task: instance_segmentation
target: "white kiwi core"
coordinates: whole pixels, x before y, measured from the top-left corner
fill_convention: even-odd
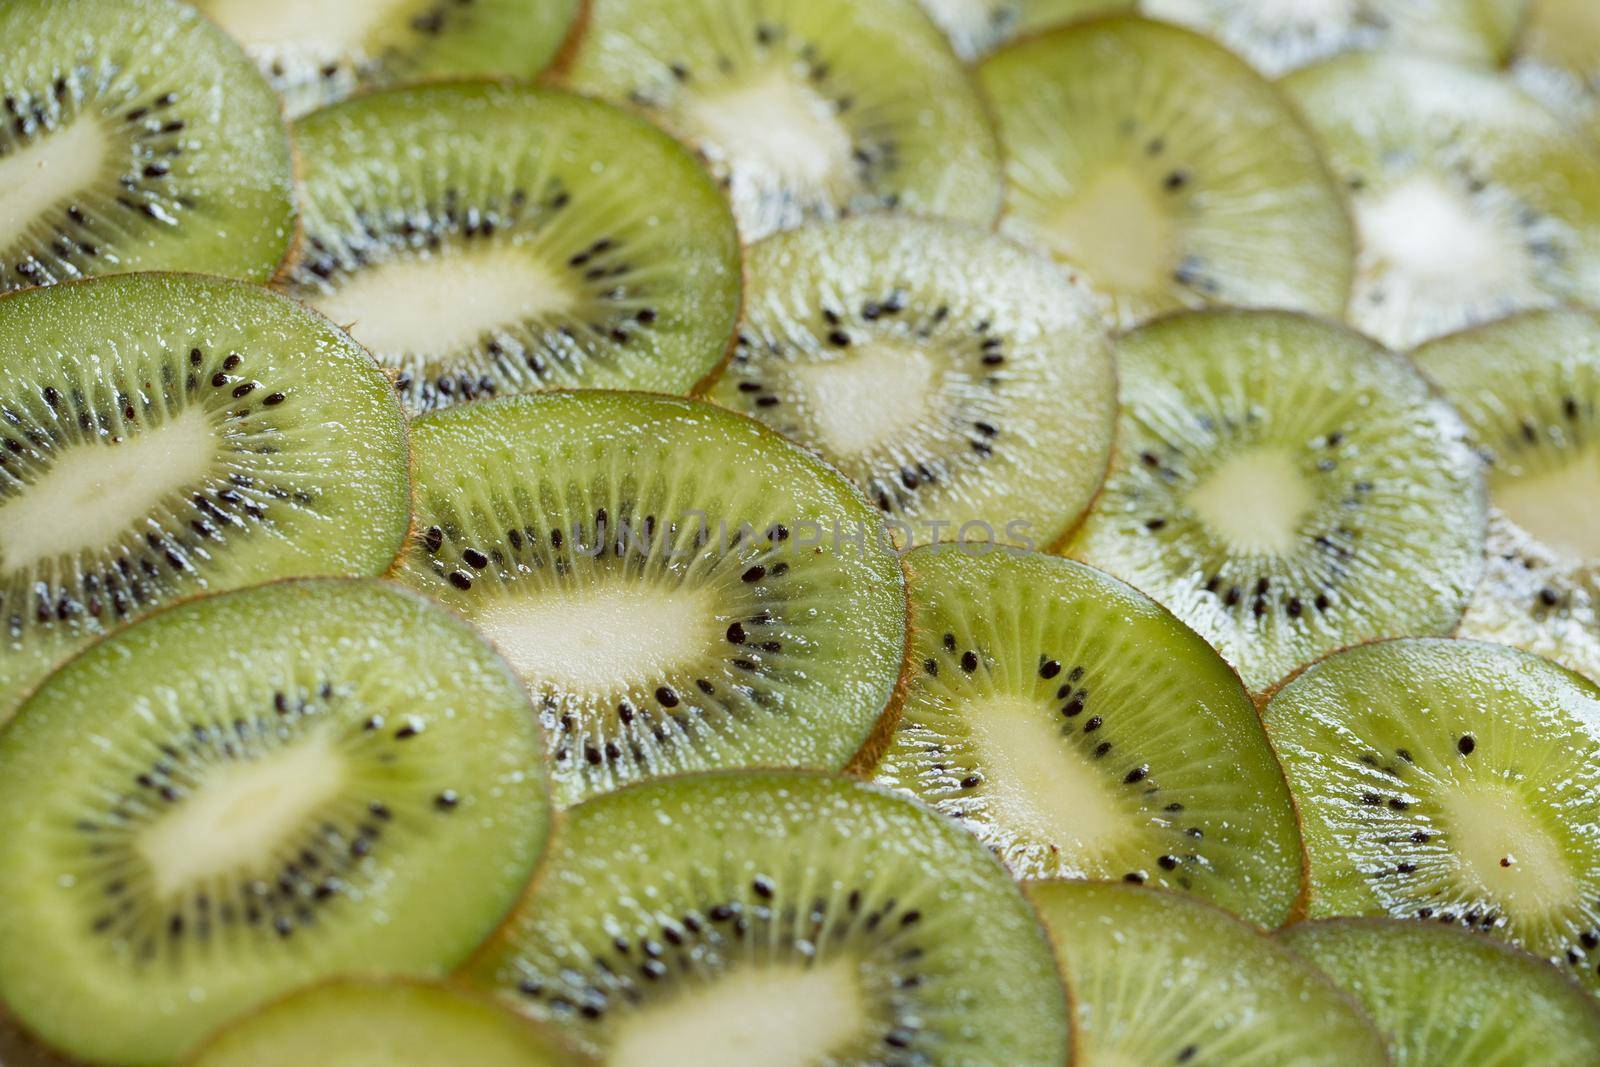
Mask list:
[[[119,440],[83,444],[64,450],[38,479],[0,507],[0,571],[22,571],[44,560],[104,546],[129,531],[167,497],[190,489],[211,471],[220,447],[218,435],[203,409],[189,408],[160,424],[131,433]]]
[[[376,354],[431,356],[467,348],[495,330],[512,328],[572,308],[577,300],[570,282],[526,250],[507,244],[486,248],[442,250],[381,263],[358,272],[332,292],[311,298],[315,307]]]
[[[86,117],[80,118],[0,159],[0,249],[20,237],[30,225],[58,204],[64,204],[77,193],[94,185],[104,174],[112,143],[99,122]]]
[[[605,1060],[609,1067],[803,1067],[831,1061],[830,1056],[859,1039],[868,1021],[854,963],[846,956],[815,964],[748,965],[636,1012],[620,1024]]]
[[[1455,788],[1444,799],[1446,839],[1458,862],[1456,877],[1465,887],[1488,894],[1511,913],[1523,919],[1558,913],[1570,905],[1577,888],[1559,841],[1519,795],[1499,785],[1464,784]]]
[[[1568,462],[1546,469],[1514,476],[1494,477],[1491,488],[1493,502],[1509,518],[1531,536],[1550,548],[1577,561],[1600,559],[1600,449],[1586,449],[1574,454]]]
[[[1237,551],[1281,555],[1290,552],[1295,546],[1303,520],[1314,502],[1313,491],[1289,452],[1277,449],[1253,448],[1229,456],[1188,494],[1187,502],[1207,529]]]
[[[875,343],[854,348],[836,359],[794,365],[791,373],[794,384],[804,395],[803,406],[810,419],[817,445],[832,457],[840,459],[859,457],[875,449],[905,442],[908,436],[927,424],[939,394],[939,371],[927,354],[909,346],[887,343]]]
[[[373,33],[396,17],[405,6],[417,7],[415,0],[340,0],[336,3],[320,0],[212,0],[205,6],[208,13],[232,35],[246,45],[307,44],[332,53],[359,51]]]
[[[545,587],[534,593],[518,589],[479,607],[472,618],[531,687],[552,686],[566,693],[604,695],[620,685],[645,683],[705,657],[716,647],[721,627],[710,589],[603,582],[569,587]]]
[[[1096,858],[1127,840],[1130,816],[1110,795],[1102,776],[1075,748],[1063,743],[1051,708],[1027,701],[999,698],[964,718],[972,727],[972,741],[980,765],[987,769],[986,788],[997,821],[1025,838],[1052,846],[1069,863],[1092,872]]]
[[[208,772],[197,788],[167,815],[145,827],[136,842],[136,851],[148,863],[156,895],[164,899],[215,877],[270,869],[278,863],[275,853],[316,811],[339,794],[348,773],[343,759],[327,738],[312,735],[254,761],[218,766]]]
[[[1124,167],[1111,167],[1099,173],[1053,213],[1043,226],[1041,235],[1061,257],[1081,268],[1096,287],[1112,292],[1153,293],[1169,287],[1178,261],[1178,233],[1175,221],[1147,176]]]
[[[808,189],[829,189],[849,173],[853,137],[839,119],[835,108],[795,73],[776,68],[752,80],[702,95],[694,94],[685,107],[689,123],[707,141],[706,150],[755,175],[771,175],[781,184]]]

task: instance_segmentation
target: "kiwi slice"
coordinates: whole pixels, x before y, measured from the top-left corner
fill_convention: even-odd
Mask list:
[[[591,1061],[561,1046],[532,1024],[499,1007],[445,986],[411,981],[343,980],[293,993],[252,1016],[228,1026],[185,1063],[187,1067],[283,1067],[302,1064],[337,1067],[439,1067],[448,1063],[474,1067],[582,1067]]]
[[[1115,16],[1067,26],[1019,42],[985,60],[978,71],[996,117],[1008,184],[1001,230],[1080,271],[1102,298],[1110,322],[1127,328],[1164,311],[1215,304],[1282,307],[1338,315],[1345,307],[1352,262],[1351,230],[1340,195],[1311,137],[1273,86],[1223,47],[1185,29],[1132,17]]]
[[[305,203],[303,252],[280,278],[280,287],[341,323],[392,371],[408,409],[422,411],[482,396],[555,387],[628,387],[685,393],[720,364],[731,341],[740,303],[739,241],[731,213],[719,190],[687,150],[647,123],[607,105],[558,91],[467,82],[372,93],[320,111],[297,124]]]
[[[480,76],[534,77],[553,60],[580,20],[584,0],[336,0],[193,0],[199,8],[240,41],[282,96],[291,115],[298,116],[357,91],[449,77]]]
[[[944,37],[911,0],[590,0],[588,26],[566,67],[566,79],[580,91],[632,106],[693,146],[729,194],[744,238],[749,242],[812,218],[891,207],[988,224],[999,210],[1000,178],[992,133],[975,88]]]
[[[257,286],[193,276],[130,274],[22,291],[0,299],[0,720],[47,671],[93,639],[156,607],[195,594],[299,575],[377,575],[390,565],[403,544],[409,520],[404,425],[389,384],[367,354],[326,321]]]
[[[1533,1063],[1546,1067],[1589,1067],[1600,1062],[1600,1006],[1572,981],[1544,963],[1508,945],[1461,930],[1388,919],[1336,919],[1292,925],[1280,936],[1291,948],[1309,959],[1355,996],[1389,1040],[1395,1067],[1512,1067]]]
[[[1143,0],[1142,8],[1148,15],[1189,26],[1216,37],[1272,77],[1343,52],[1388,49],[1429,52],[1462,62],[1493,66],[1506,59],[1530,6],[1530,0],[1312,0],[1308,2],[1264,2],[1260,0]]]
[[[1600,8],[1587,0],[1538,0],[1532,5],[1524,31],[1519,39],[1511,70],[1520,86],[1580,129],[1586,129],[1591,137],[1600,135]]]
[[[1534,655],[1493,644],[1435,639],[1406,639],[1352,648],[1309,668],[1272,698],[1264,722],[1297,798],[1309,863],[1310,917],[1377,915],[1428,920],[1478,930],[1515,943],[1577,975],[1592,991],[1600,990],[1600,830],[1592,818],[1600,776],[1600,687]]]
[[[875,511],[840,475],[760,424],[708,404],[638,393],[579,391],[505,398],[433,412],[414,423],[417,541],[402,560],[399,577],[473,621],[519,670],[542,713],[561,804],[650,775],[744,766],[798,766],[837,770],[883,739],[893,720],[906,640],[904,585],[899,565]]]
[[[1508,76],[1421,55],[1384,53],[1346,56],[1296,72],[1284,81],[1326,146],[1332,166],[1350,192],[1361,246],[1348,318],[1352,324],[1393,348],[1410,348],[1430,338],[1520,310],[1569,301],[1593,301],[1600,288],[1600,154],[1514,85]]]
[[[1192,1067],[1376,1067],[1389,1063],[1382,1040],[1354,1005],[1321,973],[1253,928],[1226,913],[1185,897],[1149,888],[1117,884],[1044,881],[1026,886],[1053,938],[1074,1005],[1076,1063],[1094,1067],[1129,1064]]]
[[[997,547],[977,555],[949,544],[915,549],[905,557],[912,608],[915,671],[897,732],[875,773],[878,781],[908,792],[975,832],[1019,877],[1119,879],[1193,892],[1265,926],[1286,920],[1302,888],[1300,846],[1290,794],[1257,718],[1254,704],[1231,669],[1199,636],[1146,596],[1102,572],[1067,560]]]
[[[1490,512],[1487,571],[1462,622],[1461,635],[1515,645],[1556,660],[1594,679],[1600,679],[1600,316],[1578,311],[1551,310],[1525,313],[1426,344],[1413,357],[1460,411],[1479,450],[1489,462]]]
[[[731,364],[711,393],[714,400],[754,416],[837,465],[890,517],[890,529],[901,544],[954,539],[1049,544],[1080,515],[1102,481],[1115,424],[1116,382],[1110,351],[1092,305],[1048,262],[986,232],[963,224],[881,216],[810,225],[763,241],[747,256],[748,307]]]
[[[1092,15],[1135,10],[1138,0],[921,0],[922,7],[944,32],[961,58],[970,61],[981,58],[1017,36]]]
[[[795,1067],[806,1065],[1064,1064],[1069,1047],[1066,999],[1038,918],[1000,866],[967,833],[921,806],[848,779],[797,772],[693,775],[647,783],[592,800],[569,811],[560,840],[530,893],[462,975],[565,1033],[613,1067]]]
[[[290,147],[277,99],[234,42],[185,4],[169,0],[8,0],[0,9],[0,292],[103,274],[143,270],[188,270],[264,281],[271,276],[289,246],[295,227]]]
[[[1170,317],[1127,336],[1119,349],[1123,404],[1118,447],[1105,487],[1065,550],[1071,555],[1116,574],[1159,600],[1211,642],[1238,669],[1252,692],[1267,689],[1297,667],[1345,645],[1387,636],[1448,633],[1455,628],[1482,571],[1486,520],[1482,473],[1459,418],[1409,364],[1344,328],[1288,313],[1218,310]]]
[[[72,1056],[131,1067],[171,1063],[217,1025],[292,988],[354,969],[424,975],[456,966],[501,919],[527,881],[546,836],[550,810],[537,727],[525,694],[505,662],[465,624],[414,594],[371,581],[317,578],[192,600],[101,641],[50,678],[0,734],[0,998],[27,1028]]]

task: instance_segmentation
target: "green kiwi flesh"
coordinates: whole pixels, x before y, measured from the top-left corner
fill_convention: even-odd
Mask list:
[[[1067,1005],[1047,942],[1033,911],[997,862],[956,825],[911,802],[845,778],[790,772],[690,776],[647,783],[589,801],[568,812],[561,838],[529,896],[463,972],[463,977],[557,1028],[616,1067],[800,1067],[824,1063],[853,1067],[908,1067],[919,1064],[1061,1064],[1068,1054]]]
[[[235,43],[186,4],[171,0],[7,0],[0,13],[0,292],[96,275],[146,270],[186,270],[265,281],[289,248],[295,227],[290,146],[275,96]]]
[[[439,1067],[442,1063],[476,1067],[581,1067],[591,1061],[561,1047],[532,1024],[499,1007],[447,987],[420,982],[344,980],[299,991],[224,1029],[186,1062],[186,1067],[280,1067],[315,1064],[321,1067]]]
[[[1592,817],[1600,776],[1600,687],[1530,653],[1466,640],[1406,639],[1356,647],[1313,665],[1272,698],[1264,713],[1265,726],[1296,797],[1309,861],[1309,917],[1386,916],[1463,926],[1512,942],[1574,975],[1592,991],[1600,991],[1600,831]]]
[[[731,363],[709,395],[719,403],[751,415],[822,455],[853,480],[886,515],[900,544],[960,538],[1046,545],[1057,539],[1088,505],[1106,470],[1115,423],[1116,381],[1110,350],[1094,308],[1050,263],[984,231],[963,224],[881,216],[814,224],[769,238],[749,250],[745,316]]]
[[[1586,0],[1538,0],[1532,6],[1526,26],[1518,41],[1511,69],[1520,87],[1593,136],[1600,133],[1600,8]]]
[[[466,625],[414,594],[368,580],[320,579],[277,584],[190,601],[104,639],[49,679],[0,734],[0,1000],[31,1032],[76,1058],[131,1067],[172,1063],[219,1024],[296,987],[354,969],[425,976],[456,966],[497,924],[528,880],[546,835],[550,810],[537,725],[525,694],[507,665]]]
[[[739,241],[732,216],[718,189],[687,150],[647,123],[610,106],[559,91],[465,82],[371,93],[317,112],[297,123],[305,202],[302,253],[280,278],[279,287],[348,328],[392,372],[408,409],[422,411],[484,396],[561,387],[623,387],[686,393],[720,364],[731,341],[740,303]]]
[[[1348,644],[1389,636],[1448,633],[1455,628],[1482,571],[1486,520],[1482,473],[1459,418],[1410,365],[1349,330],[1315,320],[1279,312],[1213,311],[1171,316],[1124,337],[1118,351],[1123,393],[1118,449],[1104,488],[1065,552],[1117,575],[1153,596],[1210,641],[1240,672],[1251,691],[1264,691],[1297,667]]]
[[[554,60],[581,15],[583,0],[336,0],[194,0],[198,7],[239,40],[284,99],[290,115],[297,116],[360,91],[452,77],[493,76],[530,79]]]
[[[186,597],[290,576],[382,574],[401,549],[409,522],[404,424],[390,385],[364,351],[320,317],[259,287],[189,275],[129,274],[25,290],[0,298],[0,720],[49,669],[91,641],[152,609]]]
[[[1428,339],[1523,309],[1594,300],[1600,288],[1600,152],[1516,87],[1509,76],[1421,55],[1381,53],[1344,56],[1294,73],[1283,82],[1321,139],[1337,176],[1350,192],[1360,246],[1348,320],[1358,328],[1393,348],[1408,349]]]
[[[1094,15],[1135,10],[1138,0],[920,0],[925,11],[945,33],[959,56],[969,62],[983,57],[1014,38],[1051,26]]]
[[[1459,635],[1519,646],[1600,680],[1600,429],[1600,316],[1580,311],[1551,310],[1524,313],[1431,342],[1413,353],[1414,361],[1461,413],[1476,446],[1489,464],[1490,522],[1486,572],[1463,621]]]
[[[1381,1038],[1351,1002],[1318,971],[1252,927],[1209,905],[1151,888],[1109,883],[1044,881],[1026,887],[1051,933],[1073,1003],[1077,1063],[1092,1067],[1139,1064],[1154,1067],[1381,1067],[1389,1062]]]
[[[1343,52],[1393,49],[1437,54],[1457,62],[1494,66],[1506,59],[1528,10],[1549,0],[1314,0],[1308,3],[1273,3],[1260,0],[1143,0],[1142,9],[1150,16],[1186,25],[1217,38],[1272,77]]]
[[[636,393],[574,391],[484,401],[429,414],[413,423],[417,541],[402,560],[398,577],[465,616],[494,640],[527,683],[545,723],[559,802],[566,804],[645,776],[734,767],[797,766],[839,770],[880,734],[894,704],[906,640],[904,582],[878,515],[847,481],[799,448],[751,420],[704,403]]]
[[[1335,315],[1344,310],[1352,267],[1352,234],[1339,191],[1309,134],[1275,88],[1225,48],[1188,30],[1138,18],[1115,16],[1067,26],[1018,42],[985,60],[977,72],[996,119],[1008,182],[1002,232],[1049,252],[1078,272],[1102,295],[1109,321],[1126,328],[1164,311],[1215,304],[1279,307]]]
[[[1286,920],[1301,890],[1301,851],[1289,792],[1256,715],[1256,707],[1231,669],[1199,636],[1150,599],[1108,575],[1072,561],[997,547],[977,555],[951,544],[916,549],[906,556],[914,636],[914,672],[895,737],[875,772],[875,780],[908,792],[967,827],[1022,878],[1068,877],[1127,881],[1192,892],[1265,926]]]
[[[975,88],[941,33],[910,0],[591,0],[587,28],[565,69],[565,80],[579,91],[629,105],[694,147],[728,192],[744,238],[751,241],[809,219],[890,207],[989,224],[997,213],[1001,181],[991,132]]]
[[[1503,943],[1460,930],[1393,919],[1332,919],[1289,926],[1279,937],[1352,994],[1389,1039],[1394,1067],[1518,1067],[1527,1063],[1546,1067],[1589,1067],[1600,1062],[1600,1004],[1549,965]]]

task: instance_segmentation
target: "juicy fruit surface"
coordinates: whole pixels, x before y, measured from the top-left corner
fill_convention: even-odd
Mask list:
[[[1600,689],[1576,675],[1524,652],[1476,642],[1421,639],[1385,642],[1344,651],[1312,667],[1272,698],[1263,717],[1297,801],[1309,863],[1311,917],[1367,915],[1422,919],[1479,930],[1514,943],[1578,977],[1591,991],[1600,990],[1600,956],[1592,947],[1600,931],[1600,833],[1592,818],[1595,790],[1600,787]]]
[[[296,125],[305,187],[304,252],[279,280],[282,288],[345,326],[393,372],[408,409],[422,411],[484,396],[561,387],[626,387],[685,393],[722,362],[741,303],[737,235],[729,207],[690,154],[660,131],[618,110],[565,93],[476,82],[374,93],[319,112]]]
[[[1511,69],[1520,87],[1576,126],[1600,134],[1600,9],[1586,0],[1538,0],[1532,5]]]
[[[1170,317],[1125,337],[1118,350],[1123,396],[1119,448],[1103,491],[1065,551],[1147,591],[1210,641],[1237,668],[1252,691],[1263,691],[1304,663],[1348,644],[1385,636],[1448,632],[1455,627],[1481,571],[1485,524],[1482,479],[1458,418],[1408,365],[1353,333],[1313,320],[1276,312],[1217,311]]]
[[[275,97],[234,43],[187,5],[170,0],[10,0],[0,15],[0,291],[106,274],[143,270],[189,270],[261,281],[270,276],[290,244],[294,227],[290,149]]]
[[[809,226],[770,238],[749,251],[745,317],[731,363],[710,394],[717,402],[745,412],[820,454],[852,479],[889,518],[891,531],[901,544],[956,538],[1049,544],[1078,517],[1098,487],[1110,454],[1116,407],[1115,371],[1105,338],[1089,302],[1048,263],[974,227],[894,217],[876,217]]]
[[[945,33],[961,59],[972,61],[985,56],[1013,38],[1051,26],[1088,16],[1134,10],[1138,0],[920,0],[923,9]]]
[[[414,595],[372,582],[322,580],[286,583],[190,602],[104,640],[50,678],[0,735],[0,997],[30,1030],[75,1056],[112,1064],[168,1064],[218,1024],[280,993],[351,968],[426,975],[456,965],[493,927],[523,888],[545,838],[549,809],[537,729],[525,695],[506,665],[467,627]]]
[[[1335,185],[1310,135],[1272,85],[1221,46],[1180,28],[1136,18],[1112,17],[1057,29],[1020,42],[983,62],[978,74],[995,113],[1008,185],[1001,230],[1056,257],[1081,274],[1103,296],[1109,321],[1125,329],[1164,311],[1215,304],[1279,307],[1338,315],[1345,307],[1351,267],[1351,227]]]
[[[1522,309],[1593,300],[1600,289],[1600,153],[1513,85],[1507,76],[1418,55],[1378,54],[1342,57],[1298,72],[1284,82],[1326,147],[1334,171],[1350,191],[1359,238],[1356,282],[1348,316],[1353,325],[1391,347],[1409,348],[1431,338]]]
[[[288,576],[380,574],[398,554],[409,522],[403,420],[388,384],[364,352],[322,319],[257,287],[192,276],[124,275],[21,292],[0,299],[0,695],[0,706],[10,707],[55,664],[118,625],[180,598]]]
[[[995,217],[1000,189],[994,146],[976,91],[943,37],[911,0],[591,0],[587,27],[564,74],[574,89],[632,106],[695,148],[730,195],[744,239],[752,241],[807,220],[890,207],[987,223]]]
[[[1490,516],[1486,573],[1463,619],[1460,635],[1514,645],[1553,659],[1593,679],[1600,678],[1600,439],[1600,317],[1579,311],[1542,311],[1525,313],[1431,342],[1412,357],[1462,415],[1474,442],[1489,464]]]
[[[533,77],[555,58],[582,9],[582,0],[341,0],[331,4],[323,0],[194,0],[199,8],[236,37],[283,97],[289,114],[297,116],[362,90],[449,77],[484,76]]]
[[[1381,1039],[1349,1001],[1320,973],[1246,924],[1212,907],[1147,888],[1101,883],[1035,882],[1026,887],[1052,935],[1073,1002],[1077,1063],[1092,1067],[1169,1064],[1208,1067],[1377,1067],[1388,1062]]]
[[[745,775],[701,775],[650,783],[590,801],[569,813],[562,836],[534,890],[466,971],[467,977],[606,1056],[614,1067],[803,1067],[810,1065],[1063,1063],[1068,1046],[1065,1000],[1038,920],[1002,869],[971,837],[922,807],[846,779],[796,773]]]
[[[323,1067],[441,1067],[442,1063],[476,1067],[580,1067],[589,1061],[556,1045],[538,1030],[500,1008],[440,986],[392,982],[343,982],[295,993],[223,1031],[187,1062],[187,1067],[281,1067],[313,1063]]]
[[[1301,888],[1300,848],[1288,790],[1258,722],[1254,705],[1232,671],[1200,637],[1139,592],[1096,570],[1065,560],[997,548],[977,557],[945,544],[917,550],[906,556],[914,635],[914,674],[893,743],[874,774],[880,782],[906,790],[975,833],[1020,877],[1122,879],[1196,893],[1266,926],[1285,920]]]
[[[1143,0],[1142,10],[1150,16],[1186,25],[1216,37],[1272,77],[1343,52],[1391,49],[1432,53],[1463,63],[1492,66],[1506,58],[1530,6],[1536,8],[1547,0],[1204,0]]]
[[[874,511],[843,478],[755,422],[702,403],[642,394],[579,391],[481,402],[419,418],[413,430],[418,541],[403,560],[402,578],[470,619],[494,640],[523,677],[542,712],[561,803],[652,775],[741,766],[844,767],[875,734],[895,695],[906,640],[903,578]]]
[[[1600,1061],[1600,1008],[1579,987],[1542,962],[1498,942],[1453,929],[1408,922],[1381,920],[1328,920],[1291,926],[1281,935],[1284,942],[1353,994],[1376,1026],[1388,1036],[1395,1067],[1513,1067],[1533,1063],[1555,1067],[1586,1067]]]

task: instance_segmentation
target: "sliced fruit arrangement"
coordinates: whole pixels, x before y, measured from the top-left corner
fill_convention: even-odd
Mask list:
[[[578,391],[485,401],[421,417],[414,429],[418,541],[404,558],[400,577],[475,622],[517,667],[542,710],[561,803],[651,775],[740,766],[845,767],[867,745],[880,743],[893,717],[906,640],[904,579],[874,510],[840,475],[759,424],[707,404],[637,393]]]
[[[285,583],[192,601],[127,629],[89,649],[41,687],[0,735],[0,997],[27,1028],[70,1055],[103,1064],[169,1064],[221,1023],[294,987],[356,969],[428,976],[458,964],[513,905],[541,850],[550,813],[537,725],[525,694],[509,667],[468,626],[415,595],[375,582],[324,580]]]
[[[1157,890],[1126,885],[1045,881],[1026,886],[1051,933],[1073,1003],[1077,1064],[1224,1065],[1235,1067],[1381,1067],[1389,1062],[1381,1039],[1361,1013],[1321,973],[1256,930],[1216,908]]]
[[[979,59],[1014,38],[1073,20],[1102,14],[1130,11],[1136,8],[1138,0],[920,0],[925,11],[945,33],[960,57],[968,61]]]
[[[1187,25],[1216,37],[1272,77],[1343,52],[1391,49],[1432,53],[1463,63],[1493,66],[1505,60],[1530,8],[1548,0],[1311,0],[1307,2],[1277,2],[1258,0],[1142,0],[1142,10],[1151,16]]]
[[[284,98],[290,114],[297,116],[361,90],[450,77],[477,76],[532,77],[553,61],[580,17],[584,0],[340,0],[336,4],[318,0],[191,0],[239,41]]]
[[[1352,261],[1351,228],[1337,187],[1308,132],[1275,88],[1226,49],[1188,30],[1138,18],[1114,17],[1071,25],[1024,40],[985,60],[978,73],[995,115],[1008,183],[1002,230],[1076,268],[1104,298],[1109,321],[1124,328],[1171,309],[1216,304],[1283,307],[1339,315],[1346,305]]]
[[[999,548],[975,556],[952,544],[917,549],[906,556],[917,664],[900,726],[875,775],[879,781],[911,793],[966,826],[1019,876],[1118,879],[1193,892],[1268,927],[1284,922],[1301,891],[1301,853],[1290,795],[1246,691],[1220,656],[1166,610],[1115,578],[1069,560]]]
[[[731,364],[710,395],[720,403],[752,415],[837,465],[888,517],[897,541],[906,544],[952,538],[1050,544],[1079,516],[1098,488],[1111,452],[1117,385],[1109,347],[1091,304],[1047,261],[968,225],[883,216],[817,224],[770,238],[750,250],[745,317]]]
[[[1419,55],[1388,53],[1346,56],[1295,73],[1283,82],[1316,130],[1353,202],[1360,247],[1349,319],[1358,328],[1395,348],[1409,348],[1436,336],[1523,309],[1571,301],[1594,301],[1600,289],[1600,151],[1515,87],[1509,76]]]
[[[1435,341],[1416,351],[1413,359],[1460,411],[1479,450],[1488,461],[1491,510],[1486,572],[1462,623],[1460,634],[1522,647],[1555,660],[1594,679],[1600,679],[1600,316],[1578,311],[1529,312]]]
[[[999,864],[957,826],[910,802],[847,779],[799,773],[696,775],[645,784],[589,801],[569,812],[561,838],[532,892],[462,974],[619,1067],[703,1064],[1060,1064],[1068,1055],[1067,1003],[1039,920]]]
[[[1217,647],[1254,691],[1263,691],[1303,664],[1348,644],[1388,636],[1449,633],[1455,628],[1482,570],[1486,520],[1482,476],[1458,416],[1434,395],[1415,369],[1358,335],[1330,324],[1281,312],[1211,311],[1169,317],[1125,337],[1118,351],[1123,403],[1118,448],[1107,483],[1065,552],[1120,576],[1160,601]]]
[[[0,13],[0,291],[105,274],[141,270],[190,270],[257,280],[269,278],[290,245],[295,215],[289,142],[275,95],[233,41],[187,5],[173,0],[7,0]]]
[[[1592,992],[1600,989],[1600,829],[1593,819],[1595,791],[1600,788],[1600,687],[1547,661],[1503,646],[1464,641],[1412,639],[1355,647],[1311,667],[1273,697],[1264,714],[1268,734],[1287,772],[1299,808],[1308,861],[1310,916],[1390,916],[1463,926],[1512,942],[1576,975]]]
[[[1552,1067],[1588,1067],[1600,1061],[1600,1004],[1552,967],[1508,945],[1464,931],[1408,921],[1344,919],[1295,924],[1281,938],[1350,992],[1389,1039],[1395,1067],[1508,1067],[1535,1063]]]
[[[565,69],[565,78],[577,90],[632,106],[694,147],[729,194],[745,240],[752,241],[810,218],[889,207],[988,223],[997,213],[1001,185],[993,139],[975,88],[942,35],[911,0],[590,0],[587,28]]]
[[[294,576],[379,574],[389,566],[402,546],[409,520],[404,424],[391,388],[366,353],[320,317],[259,287],[194,276],[133,274],[18,292],[0,300],[0,636],[0,719],[52,667],[99,636],[164,604],[201,593]]]
[[[316,1064],[320,1067],[439,1067],[444,1063],[476,1067],[583,1067],[591,1061],[567,1049],[527,1021],[506,1010],[444,986],[392,980],[360,982],[345,980],[296,992],[222,1031],[186,1062],[187,1067],[284,1067],[295,1064]]]
[[[1600,135],[1600,8],[1586,0],[1534,0],[1511,68],[1520,86],[1591,136]]]
[[[302,253],[281,278],[279,286],[347,328],[397,375],[396,385],[410,410],[422,411],[483,396],[562,387],[599,386],[687,392],[722,362],[732,338],[740,300],[739,245],[733,218],[718,189],[687,151],[655,127],[609,106],[562,92],[470,82],[372,93],[318,112],[297,124],[306,205]]]

